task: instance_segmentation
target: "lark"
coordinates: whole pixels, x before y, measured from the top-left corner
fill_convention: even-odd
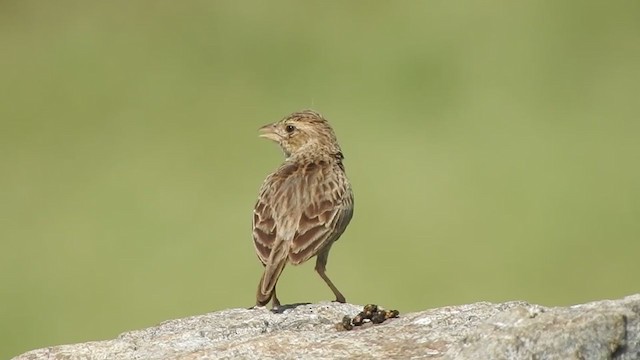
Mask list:
[[[253,237],[256,253],[265,268],[257,289],[256,306],[263,307],[272,299],[272,307],[276,310],[281,304],[276,295],[276,284],[286,264],[299,265],[316,256],[315,270],[333,292],[337,302],[345,303],[345,298],[325,273],[330,249],[343,233],[352,218],[354,201],[351,186],[347,178],[343,163],[344,157],[334,132],[328,121],[319,114],[309,109],[291,114],[278,122],[260,127],[260,136],[275,141],[282,149],[286,159],[276,170],[265,179],[259,191],[259,197],[253,213]]]

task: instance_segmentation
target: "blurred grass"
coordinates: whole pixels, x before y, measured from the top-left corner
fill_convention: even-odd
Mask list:
[[[521,299],[553,306],[638,293],[640,216],[640,100],[640,2],[605,3],[536,1],[515,3],[387,2],[144,2],[76,2],[0,1],[0,291],[0,358],[5,358],[37,347],[112,337],[123,331],[148,326],[170,318],[251,305],[261,268],[252,251],[249,216],[261,181],[283,158],[276,146],[257,138],[256,127],[308,106],[325,114],[333,123],[346,155],[346,165],[356,193],[356,213],[351,226],[330,255],[329,274],[351,303],[374,302],[405,311],[484,300],[493,301]],[[313,263],[285,271],[278,292],[286,302],[328,300],[331,293],[313,271]]]

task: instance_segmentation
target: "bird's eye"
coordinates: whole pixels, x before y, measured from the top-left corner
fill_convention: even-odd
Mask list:
[[[287,133],[291,133],[296,129],[295,126],[291,125],[287,125],[285,129]]]

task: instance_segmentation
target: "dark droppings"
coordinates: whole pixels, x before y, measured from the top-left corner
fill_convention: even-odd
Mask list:
[[[345,331],[352,330],[353,326],[352,323],[352,319],[348,316],[344,316],[341,322],[337,324],[336,325],[336,329],[339,331]]]
[[[341,322],[335,325],[338,331],[346,331],[354,329],[354,326],[358,327],[369,324],[380,324],[389,319],[399,317],[399,310],[386,310],[374,304],[368,304],[364,306],[362,311],[354,317],[344,316]]]

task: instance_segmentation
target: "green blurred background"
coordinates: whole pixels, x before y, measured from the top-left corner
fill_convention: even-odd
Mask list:
[[[520,300],[558,306],[640,292],[640,157],[640,2],[533,1],[529,2],[277,2],[189,1],[91,2],[1,1],[0,10],[0,359],[38,347],[114,337],[123,331],[150,326],[167,319],[252,305],[261,267],[255,255],[250,234],[251,211],[262,179],[284,158],[276,145],[257,138],[257,128],[299,109],[315,108],[333,123],[346,156],[346,166],[356,194],[356,212],[350,227],[333,249],[327,272],[351,303],[376,303],[405,312],[466,302]],[[286,302],[330,300],[333,296],[309,263],[297,268],[288,267],[280,281],[279,296]]]

